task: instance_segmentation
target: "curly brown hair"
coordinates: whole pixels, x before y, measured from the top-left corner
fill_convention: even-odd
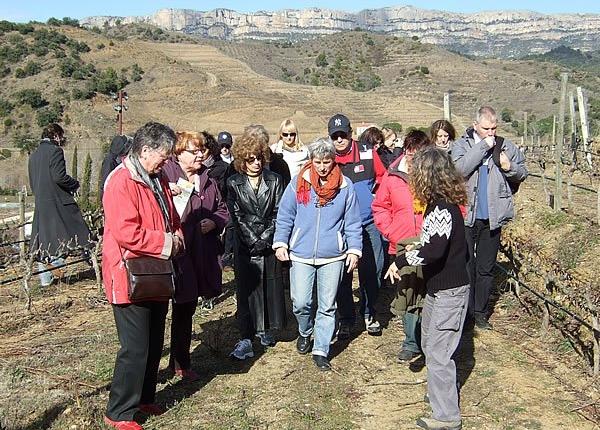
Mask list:
[[[416,152],[412,161],[412,167],[409,174],[410,187],[414,197],[427,204],[431,204],[437,200],[443,200],[449,203],[459,205],[467,205],[467,195],[464,178],[457,170],[449,155],[444,151],[434,146],[429,146]]]
[[[263,163],[263,169],[270,160],[271,151],[268,145],[269,139],[268,131],[261,125],[250,125],[245,128],[244,132],[240,138],[235,140],[231,150],[234,158],[233,164],[235,169],[240,173],[246,173],[246,165],[245,160],[251,156],[254,156],[261,159]]]

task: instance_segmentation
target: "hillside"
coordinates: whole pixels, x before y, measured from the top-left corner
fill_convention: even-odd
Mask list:
[[[357,89],[363,91],[373,89],[372,97],[388,96],[405,97],[442,106],[443,93],[450,92],[453,112],[462,118],[470,118],[474,109],[481,104],[491,104],[500,111],[505,108],[511,110],[520,118],[525,110],[539,118],[543,118],[556,113],[559,94],[559,75],[561,67],[552,63],[547,63],[541,66],[533,60],[478,60],[469,58],[420,41],[356,31],[351,31],[322,37],[317,40],[310,40],[291,43],[250,41],[244,42],[210,42],[228,55],[237,58],[246,63],[258,73],[289,82],[298,82],[310,85],[323,85]]]

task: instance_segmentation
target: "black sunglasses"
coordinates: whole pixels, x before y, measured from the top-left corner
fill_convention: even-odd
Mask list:
[[[263,161],[263,157],[261,156],[255,157],[257,156],[251,156],[244,159],[245,162],[251,164],[258,160],[258,161],[262,162]]]
[[[342,131],[338,131],[329,136],[334,141],[338,140],[338,138],[346,139],[348,135],[348,134]]]
[[[281,133],[282,137],[296,137],[297,133]]]

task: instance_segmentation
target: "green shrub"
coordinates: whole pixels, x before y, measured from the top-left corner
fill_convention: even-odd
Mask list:
[[[19,131],[13,135],[13,140],[12,138],[13,145],[21,150],[21,153],[25,153],[29,154],[38,147],[38,142],[29,132],[25,131]]]
[[[11,71],[10,67],[6,65],[2,64],[0,64],[0,79],[10,75]]]
[[[35,109],[39,108],[48,104],[48,103],[43,97],[40,91],[35,89],[24,89],[14,94],[15,97],[19,105],[28,105]]]
[[[10,114],[14,108],[13,104],[8,101],[4,99],[0,98],[0,117],[4,117]]]
[[[329,63],[327,62],[326,55],[324,52],[321,52],[317,57],[315,61],[317,67],[327,67]]]
[[[389,122],[382,125],[382,128],[388,128],[396,132],[397,133],[401,133],[402,131],[402,126],[400,123],[396,122]]]
[[[100,50],[104,49],[105,47],[106,46],[102,43],[98,43],[96,46],[97,49]]]
[[[62,115],[63,109],[59,102],[54,102],[51,106],[47,106],[42,108],[37,111],[37,123],[39,127],[44,127],[49,124],[52,123],[60,122]]]
[[[10,126],[14,125],[14,121],[10,118],[6,118],[3,123],[5,127],[12,127]]]

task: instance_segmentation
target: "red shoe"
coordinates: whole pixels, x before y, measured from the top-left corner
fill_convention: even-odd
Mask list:
[[[104,419],[104,423],[109,426],[118,430],[143,430],[143,427],[135,421],[114,421],[109,418],[105,416]]]
[[[143,413],[147,415],[159,416],[165,413],[165,410],[160,406],[156,404],[152,403],[153,404],[142,404],[138,405],[138,409]]]
[[[188,381],[193,382],[198,380],[199,376],[194,370],[190,369],[176,369],[175,372],[175,376],[179,376]]]

